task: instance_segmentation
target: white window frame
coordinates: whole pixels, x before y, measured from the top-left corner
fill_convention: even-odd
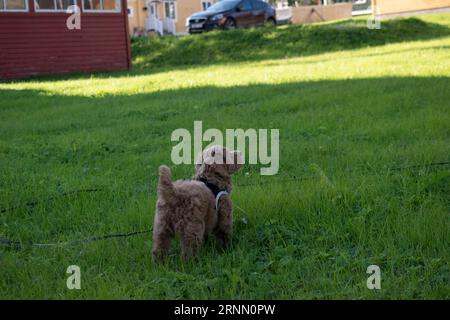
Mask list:
[[[0,8],[0,13],[7,12],[29,12],[29,5],[28,0],[25,0],[25,5],[26,3],[25,9],[6,9],[6,1],[8,0],[4,0],[4,7],[2,8]]]
[[[175,21],[173,22],[178,22],[177,1],[173,0],[167,0],[163,1],[163,6],[164,18],[166,18]],[[166,3],[173,3],[174,5],[174,13],[175,17],[174,19],[166,16],[166,12],[165,7]]]
[[[159,20],[160,19],[159,15],[158,4],[157,2],[149,2],[149,17],[151,16],[155,17],[154,18]],[[154,10],[154,14],[152,16],[151,11],[152,10],[151,8],[155,9]]]
[[[56,9],[56,2],[59,0],[53,0],[55,9],[37,9],[36,4],[37,0],[33,0],[35,5],[35,12],[40,13],[62,13],[60,12],[66,13],[67,11],[67,9]],[[77,5],[77,1],[75,0],[71,0],[72,2],[71,6]]]
[[[82,2],[82,8],[83,12],[90,13],[121,13],[122,5],[122,1],[120,0],[115,0],[118,4],[119,2],[119,7],[116,9],[112,10],[108,10],[100,9],[102,10],[85,9],[85,0],[81,0]],[[103,5],[103,1],[105,0],[100,0],[102,3]]]
[[[134,18],[134,8],[132,7],[127,7],[127,13],[128,17],[132,18],[133,16]]]

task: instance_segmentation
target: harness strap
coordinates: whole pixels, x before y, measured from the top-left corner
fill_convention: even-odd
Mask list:
[[[219,202],[221,197],[229,194],[226,190],[222,190],[216,185],[209,182],[204,178],[199,178],[198,180],[202,182],[208,187],[215,197],[215,207],[217,212],[219,208]]]
[[[216,196],[215,204],[216,210],[217,212],[219,208],[219,202],[221,197],[225,195],[228,195],[228,192],[226,191],[220,191]]]

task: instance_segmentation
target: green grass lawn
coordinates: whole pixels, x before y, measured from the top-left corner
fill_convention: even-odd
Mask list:
[[[0,246],[0,298],[123,298],[144,299],[167,298],[258,298],[289,299],[450,298],[450,177],[448,165],[427,166],[430,162],[450,162],[450,14],[384,21],[381,30],[367,30],[363,18],[309,26],[289,26],[211,33],[189,37],[140,40],[133,43],[135,70],[128,72],[43,78],[0,83],[0,238],[19,240],[24,246]],[[179,257],[179,245],[175,245],[169,260],[158,266],[151,261],[151,235],[147,233],[132,237],[53,247],[33,247],[28,244],[78,240],[108,234],[150,229],[153,221],[158,165],[169,164],[176,179],[192,177],[194,166],[172,164],[170,133],[177,128],[193,129],[193,120],[203,120],[203,128],[280,128],[280,172],[274,176],[259,176],[259,165],[246,165],[234,178],[233,200],[243,211],[235,210],[233,247],[220,253],[211,240],[204,245],[197,259],[184,264]],[[381,267],[381,291],[366,289],[366,268],[373,263]],[[81,266],[82,289],[71,291],[66,286],[68,265]]]

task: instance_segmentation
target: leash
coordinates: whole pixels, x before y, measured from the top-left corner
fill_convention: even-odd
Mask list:
[[[110,239],[115,238],[126,238],[134,236],[148,233],[152,232],[152,229],[146,229],[148,230],[135,231],[127,233],[110,234],[101,236],[94,236],[87,239],[61,242],[45,243],[24,243],[20,241],[7,239],[0,239],[0,244],[13,246],[17,247],[22,248],[26,245],[34,247],[47,247],[70,246],[97,241]]]

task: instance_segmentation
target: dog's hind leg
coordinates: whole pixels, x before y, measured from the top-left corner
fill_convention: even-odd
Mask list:
[[[173,237],[171,233],[167,231],[163,231],[165,232],[159,232],[153,235],[153,247],[152,252],[153,258],[156,262],[161,260],[168,255],[170,247],[171,241]]]
[[[205,227],[204,222],[190,222],[185,225],[181,239],[182,251],[182,256],[185,261],[196,255],[200,247],[204,237]]]
[[[156,261],[162,260],[166,256],[168,255],[170,247],[171,241],[174,237],[174,233],[164,221],[159,219],[155,216],[155,222],[153,228],[154,228],[153,233],[153,246],[152,251],[153,259]]]

